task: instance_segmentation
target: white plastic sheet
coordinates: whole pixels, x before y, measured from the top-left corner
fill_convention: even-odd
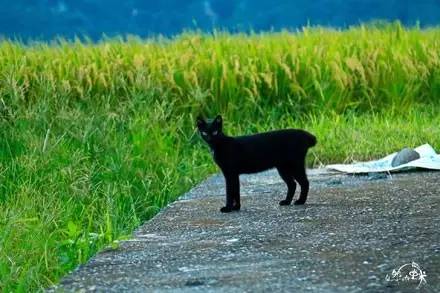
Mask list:
[[[365,162],[361,162],[350,164],[335,164],[326,166],[329,169],[334,170],[346,173],[363,173],[386,172],[398,171],[411,169],[415,168],[419,168],[436,170],[440,170],[440,155],[436,153],[430,144],[425,144],[413,149],[420,154],[420,158],[398,166],[392,167],[391,163],[397,152],[389,155],[381,159],[372,161]]]

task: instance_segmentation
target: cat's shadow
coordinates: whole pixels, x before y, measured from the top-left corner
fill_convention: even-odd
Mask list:
[[[304,210],[315,208],[319,208],[330,207],[334,206],[330,203],[307,203],[303,205],[296,205],[292,204],[288,206],[279,206],[279,208],[284,209]]]

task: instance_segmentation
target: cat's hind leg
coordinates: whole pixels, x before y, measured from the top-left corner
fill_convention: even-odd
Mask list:
[[[295,173],[294,176],[296,181],[300,184],[301,188],[300,196],[299,197],[294,203],[296,205],[301,205],[305,203],[307,199],[309,188],[309,182],[307,178],[306,171],[304,166],[298,168]]]
[[[293,170],[290,169],[292,168],[284,167],[277,167],[278,172],[280,176],[286,184],[288,188],[287,194],[285,199],[279,202],[280,205],[290,205],[293,199],[296,189],[296,183],[294,180],[294,174]]]

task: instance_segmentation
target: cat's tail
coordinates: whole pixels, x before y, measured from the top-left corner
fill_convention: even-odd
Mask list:
[[[312,147],[316,145],[317,144],[317,140],[315,136],[307,132],[307,139],[308,147]]]

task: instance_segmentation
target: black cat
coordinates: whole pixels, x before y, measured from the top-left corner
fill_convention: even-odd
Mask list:
[[[240,188],[239,175],[259,172],[273,168],[277,168],[279,174],[287,185],[288,189],[286,199],[280,201],[279,205],[290,205],[292,201],[296,188],[296,184],[295,180],[300,184],[301,188],[300,198],[293,203],[296,205],[303,205],[306,201],[309,189],[309,182],[305,170],[305,159],[308,148],[313,147],[317,142],[315,136],[303,130],[295,129],[288,129],[257,134],[247,136],[231,137],[224,134],[222,130],[222,118],[219,114],[215,119],[206,121],[200,117],[197,118],[197,127],[202,137],[208,144],[211,149],[215,161],[222,171],[226,181],[226,206],[221,208],[220,212],[230,212],[234,210],[240,210]]]

